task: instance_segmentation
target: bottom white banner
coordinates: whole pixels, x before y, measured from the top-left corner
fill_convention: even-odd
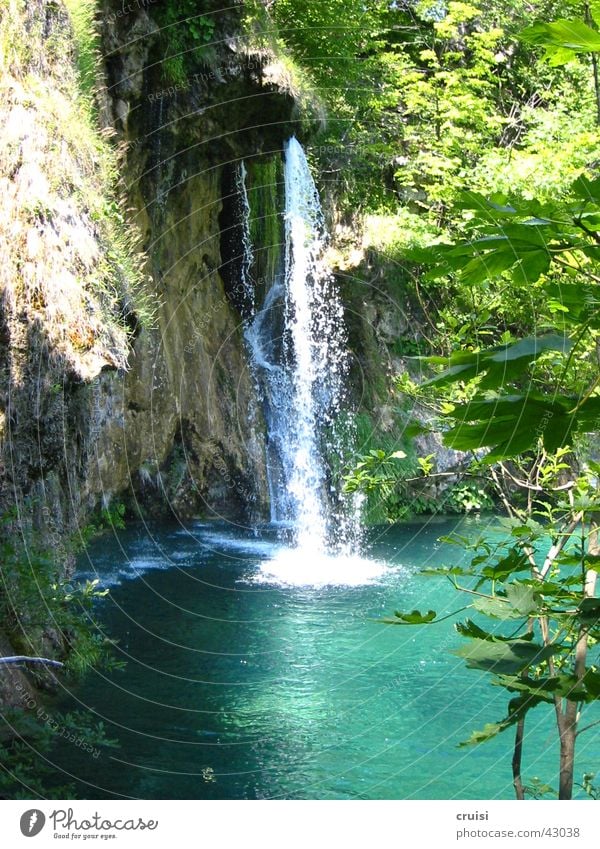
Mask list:
[[[109,844],[122,849],[129,846],[194,847],[217,843],[221,847],[260,845],[262,849],[303,846],[320,849],[330,843],[335,846],[356,847],[397,845],[441,849],[448,847],[510,847],[517,849],[534,846],[594,848],[600,845],[600,808],[591,801],[563,802],[537,801],[526,802],[394,801],[266,801],[262,802],[216,801],[24,801],[0,801],[0,826],[1,846],[10,849],[27,844],[41,847],[67,842]]]

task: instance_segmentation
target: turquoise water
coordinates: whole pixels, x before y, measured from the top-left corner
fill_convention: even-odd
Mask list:
[[[450,620],[430,627],[388,627],[373,621],[398,609],[432,609],[448,613],[464,604],[444,578],[418,575],[424,565],[456,563],[462,552],[436,540],[457,528],[456,520],[437,520],[372,532],[370,557],[388,564],[367,583],[354,586],[287,586],[265,577],[264,568],[278,546],[273,532],[266,529],[259,535],[230,526],[202,525],[131,529],[94,543],[79,571],[111,585],[110,596],[99,604],[100,621],[119,642],[117,654],[128,663],[124,671],[90,674],[83,684],[64,696],[62,708],[92,710],[121,745],[95,758],[63,740],[52,756],[60,771],[75,779],[82,798],[255,799],[259,798],[380,799],[513,798],[510,767],[512,731],[482,746],[458,750],[457,744],[480,726],[506,715],[506,696],[448,652],[462,643]],[[556,787],[556,736],[550,707],[543,706],[530,713],[525,746],[525,779],[537,776]],[[577,774],[600,766],[600,744],[592,731],[581,740]],[[483,521],[463,520],[460,531],[473,535],[483,530]],[[315,563],[305,563],[306,575],[315,574]]]

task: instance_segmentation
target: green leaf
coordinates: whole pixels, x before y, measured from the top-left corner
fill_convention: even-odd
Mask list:
[[[485,742],[514,725],[522,718],[528,713],[526,712],[546,700],[524,692],[524,694],[510,701],[508,716],[499,722],[486,724],[482,730],[473,732],[469,739],[460,743],[458,748],[474,745]]]
[[[597,572],[600,572],[600,555],[596,555],[586,554],[584,560],[586,569],[590,569]]]
[[[507,642],[514,638],[510,637],[506,637],[488,632],[482,629],[471,620],[468,619],[463,622],[455,623],[455,628],[458,632],[462,636],[472,639],[479,639],[494,642]],[[531,632],[517,638],[520,640],[531,641],[533,638],[533,633]]]
[[[508,247],[506,249],[490,251],[474,258],[461,268],[461,279],[465,284],[474,285],[497,277],[503,272],[513,267],[516,261],[515,252]]]
[[[421,386],[440,386],[460,380],[469,380],[477,376],[478,370],[476,365],[465,364],[461,365],[452,366],[440,374],[424,382]]]
[[[556,66],[564,64],[572,59],[574,54],[600,51],[600,34],[580,20],[573,20],[561,19],[550,23],[537,23],[527,28],[521,32],[520,37],[524,42],[545,48],[545,57],[551,65]]]
[[[402,436],[406,439],[412,439],[423,434],[431,432],[431,428],[426,426],[419,422],[410,422],[402,431]]]
[[[452,575],[461,576],[470,576],[475,574],[473,570],[457,566],[455,567],[434,567],[421,569],[420,574],[432,576],[448,576]]]
[[[548,334],[541,336],[527,337],[514,343],[484,352],[486,357],[493,361],[502,362],[519,359],[535,359],[546,350],[556,350],[567,353],[572,347],[572,343],[564,334]]]
[[[580,602],[578,617],[580,621],[586,624],[593,624],[600,620],[600,598],[585,598]]]
[[[600,206],[600,178],[596,178],[591,181],[584,173],[575,180],[571,186],[571,191],[584,201],[585,204],[594,203]]]
[[[421,357],[415,358],[426,362],[447,364],[448,368],[444,372],[425,382],[422,386],[441,385],[459,380],[468,380],[484,372],[491,372],[492,383],[497,386],[503,385],[510,379],[514,379],[524,372],[529,363],[534,362],[544,351],[555,350],[565,353],[573,346],[571,340],[565,335],[552,333],[541,336],[527,337],[516,342],[477,352],[458,351],[446,359],[438,357]],[[494,388],[488,384],[485,388]]]
[[[512,640],[504,642],[493,642],[474,638],[469,644],[456,649],[452,653],[464,659],[468,667],[496,673],[496,674],[515,675],[521,672],[528,667],[538,665],[562,650],[556,646],[543,646],[523,640]]]
[[[497,196],[495,199],[487,198],[479,193],[471,191],[465,191],[458,194],[455,209],[474,210],[480,213],[483,217],[488,217],[491,222],[495,222],[498,220],[506,217],[511,218],[517,214],[517,210],[514,205],[508,204],[508,199],[504,196]]]
[[[520,285],[527,286],[537,281],[539,277],[548,272],[551,262],[551,255],[545,250],[540,250],[536,251],[530,251],[525,254],[513,270],[513,278],[515,282]]]
[[[517,548],[512,548],[507,555],[499,560],[494,564],[482,570],[482,575],[490,580],[503,581],[510,575],[516,572],[527,570],[531,568],[529,561],[526,555]]]
[[[522,618],[503,598],[494,598],[476,597],[472,604],[475,610],[487,616],[500,619]]]
[[[411,613],[404,613],[399,611],[395,611],[394,616],[396,618],[386,618],[380,621],[385,624],[407,625],[426,624],[433,622],[437,616],[436,611],[429,610],[426,614],[414,609]]]
[[[489,446],[492,450],[481,460],[486,464],[534,449],[538,439],[542,438],[547,451],[553,452],[566,445],[571,445],[574,431],[587,432],[596,430],[600,409],[600,398],[590,397],[578,410],[576,397],[559,396],[545,397],[536,392],[530,395],[498,395],[492,398],[477,396],[468,404],[457,405],[447,418],[458,422],[443,434],[444,443],[455,450],[476,450]]]
[[[520,453],[534,445],[537,438],[535,431],[531,426],[533,420],[531,416],[518,419],[511,416],[500,416],[474,424],[465,424],[461,423],[451,428],[443,434],[443,443],[449,447],[461,451],[477,450],[483,447],[505,445],[515,453]]]
[[[450,417],[464,421],[473,421],[501,416],[520,417],[526,410],[529,415],[541,417],[548,413],[563,413],[565,408],[559,404],[538,393],[532,392],[526,395],[519,394],[503,395],[497,395],[493,398],[477,396],[466,404],[456,405]]]
[[[560,674],[562,675],[545,678],[534,679],[527,677],[520,677],[501,675],[491,683],[504,687],[510,691],[524,692],[550,703],[554,701],[556,695],[571,701],[584,702],[594,701],[594,697],[589,694],[581,682],[573,675]]]
[[[515,582],[505,586],[506,595],[511,606],[519,613],[523,615],[528,615],[538,610],[537,595],[532,587],[527,585]]]
[[[466,740],[459,743],[457,747],[463,748],[480,744],[493,738],[510,726],[511,723],[504,722],[492,723],[488,723],[480,730],[472,732],[471,736]]]
[[[596,700],[600,699],[600,672],[594,669],[590,669],[585,672],[582,681],[591,699]]]

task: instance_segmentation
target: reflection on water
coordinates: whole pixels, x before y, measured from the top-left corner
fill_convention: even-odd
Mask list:
[[[213,525],[128,529],[116,540],[102,539],[91,547],[80,571],[112,584],[111,595],[98,606],[104,628],[119,640],[117,655],[128,663],[125,671],[95,672],[63,699],[62,709],[88,708],[106,723],[109,737],[118,737],[121,745],[95,759],[63,740],[52,755],[60,769],[77,778],[81,797],[196,798],[512,798],[509,739],[501,737],[479,748],[456,748],[475,729],[506,714],[506,696],[449,652],[461,643],[450,619],[431,627],[387,627],[376,621],[397,609],[435,609],[442,615],[462,606],[446,579],[417,575],[420,566],[457,563],[461,550],[438,544],[437,538],[454,530],[455,520],[393,527],[375,535],[367,558],[304,560],[281,545],[274,530],[264,529],[257,538]],[[535,776],[556,785],[556,755],[550,706],[541,706],[530,713],[526,742],[527,780]],[[600,749],[591,733],[580,740],[579,773],[597,766]],[[474,534],[482,529],[474,519],[463,523],[462,531]]]

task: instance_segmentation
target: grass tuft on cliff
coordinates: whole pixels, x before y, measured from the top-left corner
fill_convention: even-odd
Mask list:
[[[24,323],[41,326],[49,344],[67,358],[82,378],[91,378],[104,367],[126,368],[131,329],[152,321],[152,311],[144,294],[144,258],[138,246],[138,234],[126,223],[126,211],[119,193],[120,153],[97,126],[94,99],[99,80],[95,4],[89,0],[67,0],[65,8],[43,1],[0,0],[0,284],[12,337],[25,332]]]

